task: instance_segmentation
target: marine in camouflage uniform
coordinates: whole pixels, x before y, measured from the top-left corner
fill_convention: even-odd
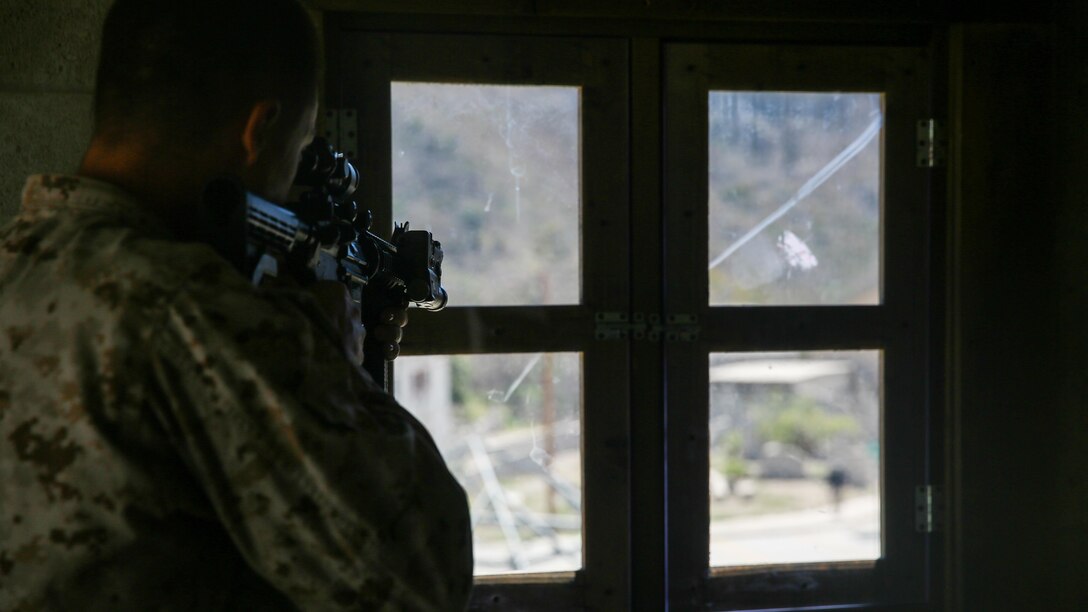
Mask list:
[[[466,499],[423,427],[346,357],[333,328],[312,297],[298,291],[256,289],[206,245],[176,241],[128,195],[107,184],[84,178],[46,175],[28,179],[21,213],[0,232],[0,610],[463,610],[471,586],[472,552]]]

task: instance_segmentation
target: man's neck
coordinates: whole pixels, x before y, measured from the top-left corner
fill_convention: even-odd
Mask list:
[[[78,174],[113,184],[134,196],[147,212],[160,219],[169,232],[181,239],[193,239],[198,235],[197,216],[203,190],[209,180],[223,173],[216,171],[216,160],[195,155],[188,159],[169,158],[161,154],[161,148],[138,142],[130,141],[117,145],[99,141],[93,141],[84,156]]]

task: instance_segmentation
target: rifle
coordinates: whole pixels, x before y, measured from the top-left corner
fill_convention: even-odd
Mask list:
[[[370,232],[372,218],[369,209],[361,212],[353,197],[359,185],[359,173],[343,154],[335,151],[324,139],[317,138],[303,150],[294,185],[302,190],[296,201],[279,206],[245,190],[234,180],[214,180],[205,188],[202,224],[212,245],[258,286],[265,277],[276,277],[286,272],[298,281],[332,280],[344,283],[354,301],[361,305],[363,326],[372,330],[384,308],[411,305],[431,312],[443,309],[449,298],[441,283],[442,248],[428,230],[410,230],[407,222],[396,226],[388,241]],[[383,345],[368,332],[364,346],[364,366],[376,381],[389,390],[386,362],[396,357],[396,344]],[[244,241],[238,240],[240,226]]]

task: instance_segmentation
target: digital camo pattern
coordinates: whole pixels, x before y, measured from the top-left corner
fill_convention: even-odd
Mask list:
[[[466,605],[472,577],[471,537],[466,499],[422,426],[346,359],[312,298],[292,292],[255,289],[207,246],[173,241],[124,194],[102,183],[78,177],[40,176],[28,180],[21,214],[0,231],[0,610],[461,610]]]

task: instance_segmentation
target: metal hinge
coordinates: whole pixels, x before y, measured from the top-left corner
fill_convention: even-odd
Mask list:
[[[327,109],[325,113],[324,137],[337,151],[341,152],[350,159],[354,159],[358,152],[358,115],[355,109],[347,108],[345,109]]]
[[[595,316],[595,337],[599,340],[625,340],[630,338],[641,339],[645,337],[646,329],[645,316],[641,313],[630,314],[623,312],[598,312]]]
[[[915,493],[916,527],[916,531],[920,533],[933,533],[941,528],[943,512],[943,491],[935,485],[916,486]]]
[[[665,316],[664,324],[661,324],[657,315],[651,315],[651,327],[648,336],[651,341],[656,341],[663,337],[665,341],[676,342],[688,342],[696,340],[700,334],[696,316],[688,314],[670,314]]]
[[[646,339],[653,342],[662,340],[669,341],[693,341],[698,338],[699,330],[696,316],[685,314],[666,315],[662,324],[661,316],[655,313],[647,316],[642,313],[598,312],[595,316],[595,337],[599,340],[623,340],[630,339],[639,340]]]
[[[917,166],[923,168],[943,167],[946,162],[947,140],[943,124],[934,119],[918,120],[917,129]]]

